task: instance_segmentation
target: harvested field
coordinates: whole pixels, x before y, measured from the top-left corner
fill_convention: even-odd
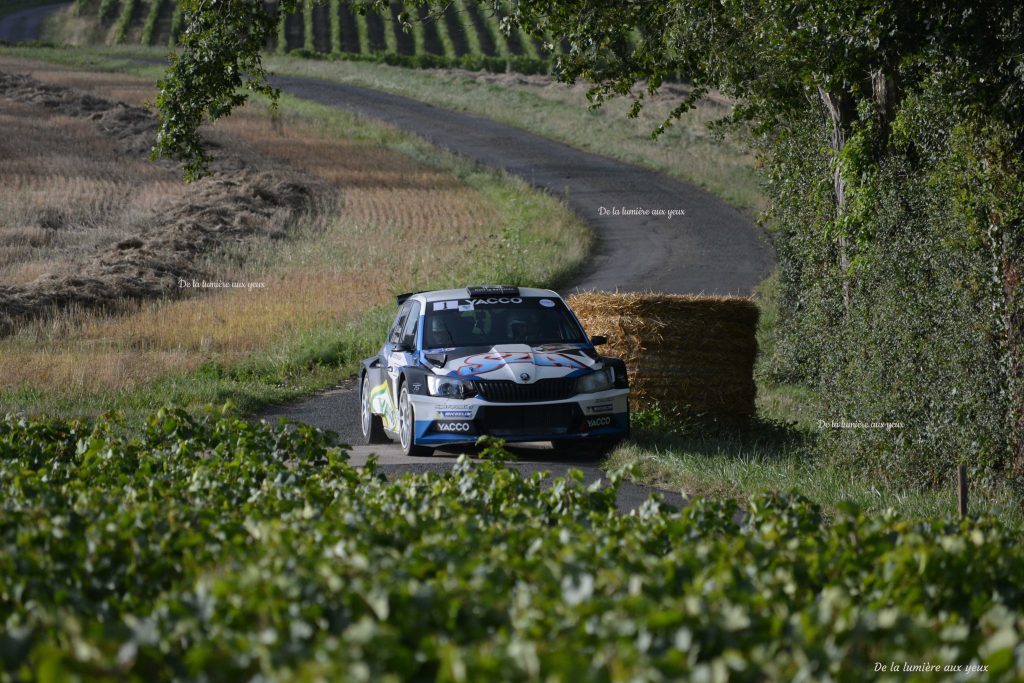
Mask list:
[[[654,294],[626,294],[590,292],[570,296],[569,303],[590,335],[606,335],[609,344],[601,350],[625,360],[630,374],[631,400],[636,408],[658,406],[667,413],[705,421],[735,422],[747,419],[755,415],[755,388],[753,370],[757,355],[756,333],[759,311],[751,299],[737,297],[712,297]]]
[[[140,173],[164,180],[136,194],[138,179],[121,172],[115,181],[91,176],[100,185],[99,200],[73,195],[90,191],[89,183],[63,183],[69,194],[47,206],[32,205],[31,184],[39,171],[63,175],[59,164],[36,155],[38,150],[67,152],[37,137],[5,143],[31,146],[4,156],[18,167],[4,170],[14,180],[0,231],[8,245],[28,245],[30,252],[7,254],[8,268],[18,259],[14,283],[0,285],[0,335],[12,333],[21,322],[73,307],[79,310],[118,307],[126,301],[174,297],[184,293],[179,281],[210,277],[202,261],[203,257],[247,237],[284,238],[284,226],[310,207],[312,189],[293,174],[289,176],[254,171],[222,153],[215,164],[221,175],[198,182],[187,194],[170,180],[177,172],[168,166],[158,167],[145,162],[155,130],[155,117],[146,109],[109,101],[70,88],[44,84],[29,77],[0,72],[0,97],[10,104],[12,124],[39,134],[38,115],[45,114],[43,130],[57,129],[59,134],[82,134],[85,147],[71,150],[81,160],[103,159],[115,166],[126,158],[141,163]],[[62,239],[61,233],[81,234],[92,231],[91,250],[60,248],[75,238]],[[95,130],[107,138],[108,146],[96,138]],[[53,202],[47,187],[38,192]],[[124,191],[134,202],[125,208]],[[110,214],[120,218],[111,228]]]
[[[14,334],[0,340],[0,410],[63,412],[73,402],[75,412],[98,412],[115,403],[114,395],[143,389],[171,373],[188,372],[210,364],[227,368],[259,356],[260,362],[287,365],[311,338],[332,345],[375,308],[390,302],[395,291],[474,280],[513,279],[524,282],[542,282],[554,269],[582,261],[587,249],[588,232],[556,201],[476,171],[453,172],[388,147],[397,135],[379,127],[284,115],[275,124],[261,107],[249,107],[208,131],[208,138],[247,167],[283,168],[316,187],[313,214],[296,215],[288,226],[289,239],[274,239],[271,232],[231,244],[199,260],[211,279],[259,283],[259,288],[206,291],[205,295],[127,302],[117,314],[70,305],[59,314],[20,324]],[[152,82],[120,75],[90,73],[0,57],[0,71],[29,71],[37,81],[62,87],[75,86],[97,98],[120,99],[136,106],[153,97]],[[119,154],[112,139],[95,129],[87,142],[112,148],[111,170],[121,158],[127,169],[150,169],[158,183],[182,190],[177,171]],[[511,264],[493,259],[495,243],[538,257]],[[136,191],[128,185],[112,191],[108,206]],[[36,275],[48,273],[44,252],[34,256]],[[40,194],[61,178],[42,174]],[[397,145],[423,159],[424,151],[403,141]],[[419,249],[395,249],[413,234]],[[186,188],[191,203],[200,201],[198,184]],[[111,245],[129,238],[129,231],[110,236]],[[89,120],[64,117],[88,131]],[[147,202],[163,201],[155,189]],[[5,271],[3,286],[14,286]]]
[[[128,161],[120,158],[115,149],[116,142],[101,133],[91,121],[57,114],[40,116],[37,108],[23,103],[4,101],[0,105],[0,125],[5,133],[0,140],[0,175],[5,180],[0,186],[0,282],[7,284],[25,284],[65,259],[57,256],[59,252],[71,260],[117,242],[132,234],[134,224],[163,198],[175,196],[181,184],[173,171],[138,160]]]

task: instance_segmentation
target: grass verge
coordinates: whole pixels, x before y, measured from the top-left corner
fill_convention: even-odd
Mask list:
[[[954,519],[958,513],[954,484],[936,491],[922,491],[900,486],[900,482],[860,476],[819,459],[814,448],[820,412],[814,391],[804,386],[773,383],[767,370],[774,350],[774,327],[777,320],[776,275],[761,284],[756,295],[761,311],[758,333],[759,359],[755,374],[758,380],[758,419],[744,429],[709,428],[675,422],[655,410],[634,415],[632,439],[615,450],[602,465],[610,469],[633,466],[630,478],[635,482],[681,492],[684,497],[726,498],[742,501],[763,492],[796,492],[822,506],[827,516],[836,513],[843,501],[853,502],[872,515],[890,509],[909,519],[941,518]],[[970,516],[992,515],[1011,527],[1024,528],[1024,507],[1006,486],[978,482],[972,485],[969,510]]]

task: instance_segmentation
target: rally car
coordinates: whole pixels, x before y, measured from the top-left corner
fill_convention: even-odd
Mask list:
[[[629,434],[628,378],[623,360],[603,357],[594,349],[607,341],[601,337],[589,338],[573,313],[558,294],[550,290],[501,286],[485,286],[398,295],[399,310],[378,355],[363,360],[360,375],[360,407],[362,434],[367,445],[395,439],[407,455],[426,456],[439,446],[475,442],[481,435],[492,435],[510,442],[552,441],[555,446],[583,444],[588,451],[605,450]]]

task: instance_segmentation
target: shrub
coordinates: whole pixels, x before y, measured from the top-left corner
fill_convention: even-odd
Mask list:
[[[987,667],[988,680],[1014,680],[1023,674],[1024,543],[993,520],[912,522],[889,515],[871,518],[847,507],[828,525],[814,505],[797,497],[766,495],[752,499],[742,520],[734,503],[699,500],[677,513],[650,501],[630,516],[615,511],[615,488],[582,487],[578,475],[545,484],[542,475],[526,477],[501,462],[508,455],[493,442],[479,464],[461,458],[450,473],[384,477],[372,466],[354,469],[322,433],[301,425],[290,431],[210,413],[199,418],[166,408],[151,417],[139,438],[118,437],[115,422],[0,421],[0,653],[4,680],[79,676],[95,680],[339,680],[642,681],[719,678],[762,680],[879,678],[874,662],[925,662],[940,666]]]
[[[975,112],[961,111],[949,93],[927,88],[907,98],[893,125],[892,139],[879,161],[865,164],[858,150],[876,143],[863,131],[855,134],[843,152],[849,206],[842,217],[835,217],[826,130],[811,111],[777,131],[771,143],[774,156],[768,167],[769,188],[775,197],[780,278],[780,341],[770,377],[808,381],[818,387],[822,425],[821,456],[835,464],[920,489],[952,483],[957,463],[968,463],[974,477],[1001,478],[1014,466],[1013,447],[1024,445],[1024,424],[1014,421],[1024,404],[1020,373],[1022,346],[1012,331],[1020,328],[1019,268],[1024,259],[1021,235],[1010,228],[1024,221],[1020,162],[998,127],[979,122]],[[847,269],[842,269],[835,236],[840,228],[850,234]],[[844,282],[849,284],[849,307],[844,303]]]

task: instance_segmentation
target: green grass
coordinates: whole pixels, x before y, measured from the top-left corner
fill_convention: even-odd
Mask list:
[[[682,492],[685,497],[697,496],[745,500],[751,495],[762,492],[797,492],[833,512],[842,501],[850,501],[875,514],[891,508],[904,517],[914,519],[932,517],[954,519],[957,513],[955,490],[952,486],[938,491],[916,491],[901,487],[899,483],[860,477],[815,459],[807,434],[789,433],[772,424],[761,424],[743,432],[716,433],[682,429],[674,434],[662,427],[636,429],[632,440],[617,449],[603,464],[611,469],[634,464],[635,469],[631,477],[636,482]],[[1018,500],[1007,487],[978,484],[971,490],[969,512],[970,516],[991,515],[1016,528],[1024,528],[1024,513]]]
[[[230,400],[242,414],[249,414],[269,405],[296,399],[336,385],[357,370],[359,359],[370,355],[380,343],[394,312],[390,307],[383,307],[347,324],[298,331],[277,346],[252,355],[249,359],[237,365],[227,366],[217,362],[206,363],[195,371],[168,374],[133,391],[68,394],[52,388],[28,387],[0,391],[0,414],[14,411],[39,416],[94,416],[113,411],[123,415],[131,431],[142,427],[141,418],[157,406],[168,404],[183,406],[194,413],[207,404],[220,405]]]

